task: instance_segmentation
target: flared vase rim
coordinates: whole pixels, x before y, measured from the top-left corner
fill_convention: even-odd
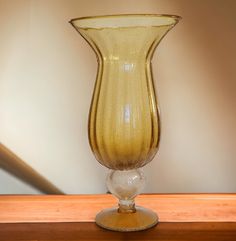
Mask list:
[[[182,18],[182,17],[178,15],[166,14],[114,14],[110,15],[102,15],[86,16],[82,17],[74,18],[69,21],[73,26],[76,25],[77,28],[86,29],[91,29],[110,28],[130,27],[146,27],[169,26],[177,24]],[[105,19],[103,20],[114,19],[120,19],[122,18],[128,20],[130,17],[130,19],[135,18],[146,19],[150,18],[174,20],[172,22],[168,22],[159,24],[135,24],[129,25],[129,24],[121,26],[118,25],[114,26],[112,24],[105,26],[99,26],[91,23],[90,26],[88,23],[88,26],[84,25],[84,26],[76,24],[75,23],[75,22],[80,21],[100,20]]]

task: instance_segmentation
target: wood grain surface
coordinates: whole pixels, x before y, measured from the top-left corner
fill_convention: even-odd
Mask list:
[[[61,222],[94,222],[95,215],[102,209],[115,206],[117,202],[112,195],[106,194],[104,195],[67,195],[23,196],[19,195],[7,196],[0,196],[0,223],[30,223]],[[151,209],[158,213],[161,222],[236,222],[236,194],[172,194],[168,195],[160,194],[153,195],[139,195],[136,200],[137,205],[140,205]]]
[[[156,240],[157,241],[236,241],[236,223],[160,223],[154,228],[139,232],[121,233],[104,230],[96,226],[93,222],[88,223],[68,223],[26,224],[0,224],[0,241],[74,241],[79,241],[77,240],[86,241],[105,241],[134,240],[139,241],[143,240],[152,241]]]

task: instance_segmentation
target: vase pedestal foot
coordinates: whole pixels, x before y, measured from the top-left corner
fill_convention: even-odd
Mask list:
[[[119,212],[117,208],[118,207],[103,210],[99,213],[97,215],[95,220],[97,225],[103,228],[114,231],[120,231],[124,232],[135,231],[139,231],[143,230],[148,229],[158,224],[158,217],[156,213],[151,210],[141,207],[137,206],[139,207],[134,208],[137,210],[135,212],[127,213]]]

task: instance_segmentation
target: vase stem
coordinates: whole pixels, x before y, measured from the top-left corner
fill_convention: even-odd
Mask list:
[[[119,204],[117,205],[119,205],[118,212],[121,213],[132,213],[136,212],[135,204],[134,199],[130,199],[132,200],[119,200]]]

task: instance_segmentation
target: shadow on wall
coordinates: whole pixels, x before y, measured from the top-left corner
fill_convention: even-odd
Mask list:
[[[162,115],[162,138],[160,148],[160,153],[147,169],[150,174],[147,191],[172,192],[236,192],[234,173],[236,166],[234,159],[235,154],[236,118],[236,74],[235,69],[236,57],[236,50],[234,46],[236,41],[236,34],[233,17],[236,9],[236,1],[230,1],[206,1],[202,2],[196,1],[180,1],[172,3],[179,9],[178,13],[184,18],[179,25],[161,44],[157,62],[157,56],[154,57],[154,65],[159,68],[154,70],[154,76],[156,76]]]

